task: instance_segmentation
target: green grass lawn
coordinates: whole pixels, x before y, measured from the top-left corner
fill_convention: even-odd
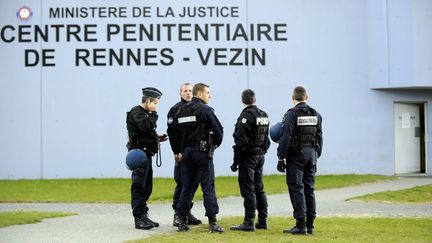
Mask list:
[[[408,189],[401,190],[395,191],[389,191],[370,194],[349,199],[350,200],[372,201],[385,202],[409,203],[432,203],[432,185],[428,185],[424,186],[420,186]]]
[[[316,230],[314,236],[296,236],[283,234],[281,230],[294,226],[294,220],[290,217],[269,217],[269,223],[270,229],[266,231],[248,232],[234,232],[229,230],[230,226],[242,223],[242,217],[220,218],[220,224],[227,231],[223,234],[208,234],[208,224],[194,227],[188,232],[184,233],[175,232],[158,235],[133,242],[189,242],[193,241],[222,242],[432,242],[432,231],[430,227],[432,223],[432,218],[361,218],[319,217],[316,221]],[[0,181],[0,202],[89,202],[112,203],[129,203],[129,195],[130,179],[63,179],[61,180],[6,180]],[[394,177],[371,175],[323,175],[316,178],[316,186],[317,190],[355,185],[363,183],[398,179]],[[45,218],[60,217],[74,215],[73,213],[51,212],[31,212],[20,211],[16,212],[0,212],[0,227],[18,224],[36,223]],[[380,193],[381,200],[388,201],[393,197],[402,202],[411,201],[431,202],[432,185],[399,191]],[[152,201],[171,202],[172,194],[175,184],[172,178],[155,178]],[[218,197],[235,196],[239,195],[237,177],[216,177],[216,186]],[[265,188],[268,194],[281,193],[287,193],[284,175],[271,175],[264,178]],[[202,198],[201,192],[195,197],[198,199]]]
[[[144,242],[240,242],[334,242],[432,242],[432,218],[341,218],[337,217],[329,218],[316,218],[315,233],[313,236],[296,236],[282,233],[283,228],[291,228],[294,224],[293,218],[273,217],[269,218],[269,225],[270,229],[266,231],[261,230],[254,232],[238,232],[229,230],[230,226],[238,224],[242,221],[242,217],[232,217],[228,218],[222,218],[219,222],[221,226],[225,228],[225,233],[221,234],[214,234],[208,233],[208,224],[192,227],[190,231],[186,232],[177,232],[154,236],[140,240],[130,241],[135,243]]]
[[[55,212],[50,212],[30,211],[18,211],[14,212],[0,212],[0,228],[5,227],[12,225],[23,224],[29,224],[41,222],[44,219],[49,218],[62,217],[74,215],[77,215],[73,213]]]
[[[130,203],[130,179],[121,178],[123,179],[66,179],[44,180],[0,180],[0,202],[68,202],[91,203]],[[396,179],[396,177],[383,176],[377,175],[358,175],[351,174],[347,175],[322,175],[316,177],[316,190],[349,186],[370,182]],[[171,202],[175,185],[173,178],[155,178],[153,192],[150,198],[149,202]],[[239,196],[240,194],[236,176],[216,177],[216,191],[219,198],[230,196]],[[284,175],[269,175],[264,177],[264,183],[267,194],[287,193],[287,188]],[[195,196],[196,200],[202,199],[202,193],[200,188]]]

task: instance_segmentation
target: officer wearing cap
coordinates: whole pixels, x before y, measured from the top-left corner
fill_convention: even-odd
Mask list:
[[[142,149],[146,153],[148,160],[145,168],[138,168],[132,172],[131,199],[131,205],[135,222],[135,229],[150,229],[154,227],[158,227],[159,223],[152,221],[148,216],[148,212],[147,201],[152,193],[153,177],[151,157],[158,152],[158,142],[167,140],[164,136],[159,136],[156,132],[156,123],[158,118],[157,109],[157,105],[162,94],[158,89],[150,87],[142,89],[143,93],[141,104],[132,108],[127,114],[126,120],[129,140],[127,144],[127,147],[129,151],[133,149]]]
[[[235,145],[233,146],[234,154],[234,162],[231,167],[232,172],[239,171],[238,180],[241,194],[244,200],[245,215],[243,223],[238,226],[234,226],[229,229],[233,230],[250,231],[255,231],[256,228],[261,229],[267,229],[267,211],[268,206],[263,184],[263,167],[265,159],[264,157],[270,145],[268,136],[269,126],[269,119],[267,113],[258,108],[255,104],[256,100],[254,90],[247,89],[242,92],[242,102],[245,107],[241,113],[235,125],[235,130],[233,134]],[[256,209],[258,212],[258,221],[254,226],[255,214]]]
[[[313,234],[314,228],[314,220],[316,216],[316,205],[314,192],[315,184],[316,163],[321,154],[323,142],[322,133],[322,117],[316,110],[306,104],[308,96],[304,87],[299,86],[294,89],[292,97],[294,107],[288,110],[284,116],[283,121],[283,130],[277,151],[278,161],[277,170],[280,172],[286,172],[286,179],[289,191],[291,202],[294,210],[293,215],[296,220],[295,226],[290,229],[283,230],[284,233],[299,234]]]
[[[200,183],[203,193],[205,211],[209,221],[209,231],[222,233],[225,230],[217,224],[216,215],[219,211],[215,190],[214,179],[215,181],[213,158],[214,149],[221,144],[223,136],[223,128],[215,114],[213,108],[207,105],[211,96],[208,84],[199,83],[194,85],[193,90],[193,97],[191,101],[183,106],[177,120],[181,130],[181,140],[180,145],[182,152],[181,180],[183,188],[180,196],[180,200],[177,206],[177,212],[180,217],[180,223],[178,227],[178,231],[189,231],[187,219],[187,214],[191,207],[191,203],[195,180],[199,178]]]
[[[181,176],[181,165],[182,155],[180,147],[180,131],[178,126],[177,119],[183,105],[191,101],[192,97],[192,93],[193,85],[189,83],[183,83],[180,88],[180,94],[181,100],[172,107],[169,111],[167,115],[167,133],[170,138],[170,143],[172,150],[174,154],[175,165],[174,170],[174,178],[176,185],[174,192],[173,200],[173,204],[172,206],[175,212],[177,207],[182,189]],[[188,220],[188,224],[193,225],[198,225],[202,223],[201,221],[191,214],[190,210],[187,215]],[[179,215],[176,213],[174,213],[173,226],[178,227],[180,222]],[[199,183],[197,179],[193,187],[192,199],[198,187]],[[191,207],[194,205],[191,203]]]

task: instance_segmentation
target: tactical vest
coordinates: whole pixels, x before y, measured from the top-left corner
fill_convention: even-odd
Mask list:
[[[253,149],[254,148],[262,148],[265,152],[267,149],[267,143],[269,127],[269,119],[265,112],[259,109],[249,109],[245,111],[248,112],[252,114],[255,119],[256,125],[253,129],[252,132],[253,136],[251,138],[249,146]]]
[[[149,131],[145,133],[137,128],[135,123],[131,121],[130,117],[132,113],[137,113],[142,111],[136,107],[135,107],[129,112],[127,112],[126,121],[128,133],[129,140],[127,146],[128,150],[137,149],[146,149],[151,155],[155,154],[158,150],[157,143],[158,145],[157,138],[157,134],[155,130]]]
[[[210,132],[208,124],[201,121],[198,121],[197,116],[198,112],[203,108],[204,104],[200,103],[197,103],[192,105],[188,104],[182,106],[178,115],[177,121],[181,131],[181,145],[182,149],[187,145],[199,145],[202,140],[208,142],[209,136],[209,132]]]
[[[317,113],[312,107],[306,107],[301,109],[297,108],[291,109],[296,113],[295,130],[295,134],[293,142],[291,147],[297,150],[304,147],[308,147],[317,148],[317,140],[316,136],[318,124],[318,118]]]

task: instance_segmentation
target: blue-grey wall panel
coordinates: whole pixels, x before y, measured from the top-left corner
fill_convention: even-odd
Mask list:
[[[210,84],[212,95],[211,104],[224,127],[224,142],[215,154],[216,175],[234,175],[229,169],[232,159],[233,132],[236,119],[243,108],[239,98],[243,89],[250,88],[256,90],[258,106],[268,112],[272,123],[277,122],[292,104],[290,98],[293,86],[304,85],[310,93],[310,104],[322,112],[325,139],[324,150],[318,166],[319,173],[367,173],[394,174],[394,143],[393,110],[394,102],[425,102],[427,110],[427,169],[432,167],[430,160],[432,128],[432,92],[428,89],[380,91],[370,89],[406,86],[430,86],[430,44],[421,38],[431,22],[426,9],[430,9],[430,2],[417,0],[407,5],[402,1],[392,1],[389,10],[386,1],[291,1],[273,0],[265,2],[251,1],[206,1],[205,5],[200,1],[181,2],[165,1],[130,1],[123,3],[116,1],[106,1],[90,5],[98,7],[123,7],[127,10],[125,18],[104,17],[53,18],[49,13],[50,8],[75,7],[89,7],[90,1],[32,1],[25,3],[32,8],[33,16],[29,21],[19,20],[15,14],[21,5],[12,0],[0,2],[0,25],[7,39],[17,33],[3,26],[36,25],[78,25],[82,31],[85,25],[94,25],[92,37],[99,41],[77,41],[73,35],[69,42],[63,33],[57,42],[51,30],[49,40],[25,43],[14,41],[10,44],[1,39],[0,82],[0,178],[130,177],[124,165],[127,136],[125,121],[126,112],[141,101],[141,87],[152,86],[159,88],[164,93],[159,106],[158,133],[166,133],[166,114],[171,106],[179,100],[179,86],[184,82],[202,82]],[[264,36],[262,40],[226,40],[222,31],[219,41],[213,33],[208,41],[179,41],[177,31],[173,32],[172,40],[150,41],[123,41],[124,33],[113,35],[111,41],[107,41],[107,25],[114,24],[124,27],[128,24],[126,36],[130,38],[140,38],[133,26],[153,23],[181,23],[190,24],[229,23],[231,27],[243,24],[249,33],[251,24],[283,24],[281,36],[287,40],[273,41]],[[265,65],[214,65],[214,55],[210,56],[208,66],[201,62],[197,51],[209,48],[243,48],[265,50]],[[117,52],[157,47],[156,60],[162,59],[159,52],[162,48],[171,48],[174,63],[164,66],[109,64],[109,49]],[[177,16],[184,6],[203,6],[230,6],[238,9],[237,17],[199,17],[193,18],[157,17],[157,9],[163,12],[170,7]],[[55,67],[24,67],[24,49],[55,49]],[[163,167],[154,169],[155,176],[171,177],[173,173],[173,155],[167,142],[162,147]],[[103,49],[96,54],[106,56],[97,59],[103,66],[94,66],[92,52],[89,67],[82,59],[75,63],[76,53],[78,49],[88,50]],[[272,145],[266,158],[265,173],[275,173],[277,143]],[[132,17],[133,7],[150,7],[152,17]],[[223,59],[232,57],[232,53],[221,53]],[[406,34],[408,30],[414,30],[412,35]],[[424,38],[431,39],[430,31]],[[404,12],[408,8],[415,12]]]

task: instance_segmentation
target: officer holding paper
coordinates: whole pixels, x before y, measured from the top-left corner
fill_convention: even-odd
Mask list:
[[[158,227],[159,223],[152,221],[148,216],[148,212],[147,201],[152,193],[153,183],[152,158],[158,151],[158,145],[160,141],[165,141],[167,140],[166,136],[159,136],[156,132],[156,124],[158,117],[157,110],[157,106],[162,94],[158,89],[152,87],[142,88],[143,94],[141,104],[132,108],[127,114],[126,122],[127,126],[129,140],[127,144],[127,147],[129,151],[136,149],[144,150],[147,160],[143,167],[132,170],[131,200],[131,205],[135,222],[135,228],[148,230],[154,227]]]

